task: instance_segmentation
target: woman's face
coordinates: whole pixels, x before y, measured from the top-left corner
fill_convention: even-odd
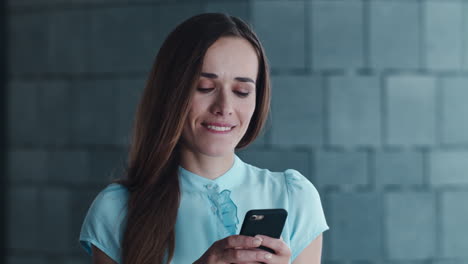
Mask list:
[[[255,51],[251,44],[245,39],[236,37],[221,37],[207,50],[196,90],[193,96],[188,116],[184,126],[182,137],[184,143],[184,147],[195,154],[202,154],[210,156],[221,156],[232,154],[235,148],[245,133],[248,127],[255,108],[256,96],[255,82],[258,70],[258,59]]]

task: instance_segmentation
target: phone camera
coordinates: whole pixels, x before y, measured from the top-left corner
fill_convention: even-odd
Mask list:
[[[250,218],[250,220],[257,221],[262,220],[264,217],[264,215],[252,215]]]

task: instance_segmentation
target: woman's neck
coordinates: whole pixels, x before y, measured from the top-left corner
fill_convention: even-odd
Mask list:
[[[234,152],[223,156],[216,156],[218,157],[209,156],[199,153],[195,153],[184,148],[181,152],[181,166],[185,169],[191,172],[209,179],[213,180],[224,174],[226,172],[233,166],[234,160]]]

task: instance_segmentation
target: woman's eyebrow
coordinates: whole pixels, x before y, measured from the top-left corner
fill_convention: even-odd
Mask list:
[[[234,79],[241,82],[250,82],[254,84],[255,84],[255,81],[248,77],[235,77]],[[214,79],[218,78],[217,74],[211,73],[202,72],[200,75],[207,78]]]

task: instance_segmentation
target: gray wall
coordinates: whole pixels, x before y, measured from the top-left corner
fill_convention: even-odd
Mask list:
[[[164,37],[175,25],[191,15],[205,11],[223,11],[242,17],[251,23],[263,41],[272,64],[273,82],[272,118],[266,134],[240,156],[250,163],[276,170],[296,167],[319,188],[331,230],[324,233],[324,263],[468,263],[468,0],[301,0],[200,1],[22,0],[10,0],[9,23],[9,80],[8,219],[8,264],[37,263],[90,263],[78,243],[79,229],[85,213],[94,196],[114,177],[119,176],[124,165],[128,135],[133,113],[153,59]]]

